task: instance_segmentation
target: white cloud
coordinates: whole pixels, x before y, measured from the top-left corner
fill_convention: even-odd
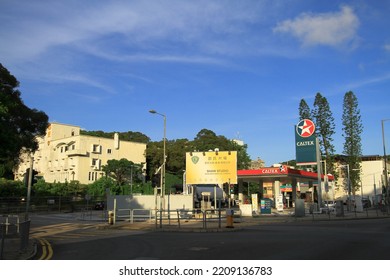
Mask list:
[[[3,43],[0,49],[10,61],[14,60],[19,61],[34,59],[40,56],[52,48],[79,46],[104,42],[104,47],[123,45],[139,50],[156,50],[165,47],[169,48],[173,45],[179,43],[192,50],[212,52],[212,49],[208,50],[208,46],[221,42],[219,51],[223,53],[223,47],[230,51],[232,40],[237,42],[237,36],[242,34],[245,26],[259,20],[261,5],[253,2],[242,4],[238,3],[226,5],[224,3],[205,1],[171,1],[167,2],[131,1],[99,1],[93,5],[76,1],[54,1],[49,5],[39,2],[34,5],[22,1],[0,13],[0,21],[7,22],[8,27],[0,30],[0,34],[3,39]],[[23,17],[19,19],[17,13],[22,13]],[[112,42],[112,46],[107,46],[108,42]],[[122,44],[117,44],[118,38]]]
[[[280,23],[274,28],[274,32],[289,33],[300,40],[304,46],[325,45],[336,47],[354,42],[357,38],[357,30],[359,26],[359,20],[352,9],[347,6],[343,6],[339,12],[330,13],[314,14],[304,13],[292,20],[286,20]]]
[[[385,51],[390,52],[390,44],[385,44],[383,47]]]

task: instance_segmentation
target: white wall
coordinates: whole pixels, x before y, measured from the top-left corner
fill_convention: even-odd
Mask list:
[[[116,199],[116,205],[117,209],[156,209],[156,197],[153,195],[133,195],[135,196],[127,195],[116,195],[114,196],[109,196],[107,200],[107,210],[113,210],[114,204],[114,199]],[[193,209],[193,195],[183,195],[175,195],[165,196],[165,203],[163,203],[163,208],[168,210],[168,203],[170,210],[183,209]],[[157,209],[160,209],[160,198],[161,197],[157,196]]]

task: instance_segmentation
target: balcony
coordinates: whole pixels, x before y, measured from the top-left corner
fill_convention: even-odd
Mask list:
[[[88,152],[84,149],[77,149],[73,150],[69,150],[66,152],[67,156],[71,157],[72,156],[87,156],[88,154]]]

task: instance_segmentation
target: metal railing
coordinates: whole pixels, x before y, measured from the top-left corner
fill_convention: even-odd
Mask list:
[[[22,221],[20,217],[16,215],[4,215],[0,217],[0,259],[3,259],[6,243],[6,239],[17,238],[19,242],[19,252],[23,252],[27,249],[29,244],[30,220],[26,220]]]
[[[369,207],[358,210],[355,206],[350,209],[344,204],[342,211],[337,212],[336,208],[330,207],[322,207],[317,209],[312,207],[306,208],[306,214],[310,215],[313,221],[318,220],[322,220],[325,218],[329,220],[334,220],[356,218],[378,218],[388,216],[390,216],[390,205],[380,205],[372,207]]]
[[[154,217],[153,213],[156,211],[153,209],[116,209],[115,214],[115,219],[113,220],[128,220],[130,223],[134,223],[135,220],[141,220],[143,221],[148,220],[152,220]]]
[[[156,210],[155,221],[156,229],[158,226],[162,228],[164,224],[173,225],[177,219],[177,225],[180,229],[184,223],[181,221],[190,221],[201,222],[199,228],[206,229],[210,228],[210,225],[214,225],[214,228],[222,228],[222,220],[226,219],[226,209],[177,209],[175,210]],[[242,214],[240,209],[234,209],[234,215],[233,215],[236,220],[241,220],[241,214]]]

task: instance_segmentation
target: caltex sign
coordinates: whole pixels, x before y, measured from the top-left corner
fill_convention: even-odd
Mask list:
[[[316,151],[316,142],[317,140],[315,134],[315,126],[314,122],[308,119],[302,119],[295,127],[295,135],[296,155],[296,159],[297,165],[313,165],[317,164]]]

